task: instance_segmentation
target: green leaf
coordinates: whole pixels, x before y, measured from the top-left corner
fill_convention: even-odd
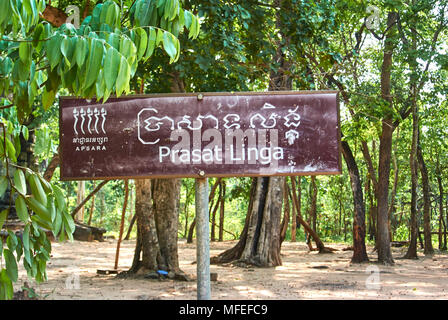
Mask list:
[[[26,64],[31,60],[31,55],[32,47],[31,43],[27,42],[21,42],[19,46],[19,56],[23,63]]]
[[[1,1],[0,4],[0,27],[4,21],[10,18],[10,2],[8,1]]]
[[[193,18],[193,14],[187,10],[184,10],[184,23],[188,30],[189,29],[190,29]]]
[[[87,73],[85,82],[83,88],[87,89],[93,85],[96,81],[98,77],[99,71],[102,65],[102,62],[104,50],[103,43],[99,40],[95,39],[91,39],[90,54],[87,63]]]
[[[8,186],[9,182],[7,178],[5,177],[7,176],[1,176],[0,179],[0,198],[2,198]]]
[[[136,6],[136,11],[135,9],[136,15],[137,20],[135,24],[141,26],[145,26],[149,25],[150,21],[154,8],[153,4],[149,4],[143,1],[139,1],[138,6]]]
[[[109,6],[110,8],[111,2],[109,1],[105,1],[100,9],[99,14],[97,20],[98,18],[98,23],[103,24],[101,23],[106,23],[106,17]],[[94,17],[96,19],[97,14],[95,14]]]
[[[65,229],[63,223],[61,223],[61,229],[59,233],[59,239],[58,237],[59,242],[62,242],[66,240],[67,239]]]
[[[62,55],[60,50],[62,37],[58,34],[55,34],[47,43],[46,49],[47,53],[47,56],[50,63],[51,70],[52,70],[60,63]]]
[[[170,63],[174,62],[177,56],[177,51],[176,46],[177,48],[176,41],[177,39],[171,34],[167,32],[164,32],[163,39],[163,46],[165,51],[167,52],[171,59],[170,58]]]
[[[11,300],[13,297],[13,287],[11,279],[8,277],[7,270],[3,268],[0,272],[0,299],[3,300]]]
[[[8,248],[12,251],[14,251],[18,244],[18,240],[15,234],[10,230],[8,230],[7,244]]]
[[[54,185],[53,186],[53,191],[55,195],[55,198],[57,207],[60,211],[64,211],[66,206],[65,198],[63,192],[58,186]]]
[[[97,99],[101,99],[104,95],[104,91],[106,90],[105,80],[103,75],[103,71],[102,69],[99,71],[98,78],[95,84],[96,94]]]
[[[36,5],[36,0],[30,0],[28,1],[24,1],[23,3],[26,11],[29,17],[31,17],[30,25],[34,25],[39,19],[39,14],[38,9]]]
[[[6,264],[6,270],[8,277],[11,281],[16,282],[18,278],[18,268],[16,260],[13,253],[8,249],[4,249],[3,251]]]
[[[184,13],[185,25],[189,31],[189,35],[188,35],[190,39],[195,38],[198,36],[200,29],[199,21],[197,17],[193,15],[190,11],[185,10]]]
[[[156,42],[157,34],[156,30],[154,28],[150,28],[150,31],[148,35],[147,49],[145,55],[144,61],[148,60],[150,56],[152,56],[153,53],[156,46]]]
[[[62,40],[61,47],[61,52],[64,58],[64,60],[69,70],[72,66],[71,62],[76,48],[75,45],[77,44],[74,42],[72,42],[72,38],[65,38]],[[76,41],[76,40],[77,39],[73,40]]]
[[[41,39],[41,37],[43,34],[45,29],[43,24],[38,24],[35,29],[33,35],[33,42],[32,42],[34,47],[37,48]]]
[[[16,150],[12,142],[7,138],[6,139],[6,144],[8,156],[10,158],[14,161],[12,162],[17,162],[16,154]]]
[[[52,229],[52,227],[51,223],[37,215],[33,215],[31,218],[32,221],[34,222],[39,226],[45,229],[50,230]]]
[[[29,131],[27,126],[22,126],[22,134],[25,140],[28,141],[29,137]]]
[[[170,21],[174,20],[179,14],[179,1],[177,0],[173,0],[173,2],[171,6],[171,10],[169,18]]]
[[[2,229],[3,225],[7,218],[9,213],[9,209],[5,209],[0,212],[0,230]],[[1,253],[0,255],[1,257]]]
[[[39,178],[34,174],[30,174],[28,180],[33,196],[44,206],[48,205],[47,204],[47,196],[43,188]]]
[[[26,193],[26,183],[25,176],[22,170],[18,169],[14,172],[14,185],[17,190],[21,193],[25,195]]]
[[[40,127],[35,130],[35,134],[36,138],[35,143],[35,147],[34,152],[37,154],[41,154],[46,153],[49,151],[51,142],[50,135],[50,131],[48,125],[44,124],[43,123]]]
[[[53,229],[52,227],[53,234],[56,238],[57,237],[61,230],[62,222],[62,213],[60,212],[58,212],[55,217],[54,221],[53,222]]]
[[[22,236],[22,240],[24,251],[24,256],[26,261],[31,265],[30,246],[30,224],[27,224],[24,229]]]
[[[156,47],[163,42],[164,34],[166,32],[160,29],[157,30],[157,35],[155,45]]]
[[[113,2],[110,3],[112,4],[108,6],[105,20],[105,23],[113,27],[117,27],[117,21],[119,21],[120,15],[120,11],[118,6]]]
[[[114,48],[110,47],[107,51],[104,63],[104,76],[106,87],[109,91],[112,90],[113,87],[117,79],[118,74],[120,65],[121,57],[120,53]]]
[[[16,81],[25,81],[29,78],[30,74],[30,65],[29,63],[25,63],[20,59],[19,59],[15,61],[12,72],[12,79]]]
[[[21,221],[26,222],[24,223],[28,222],[29,216],[28,211],[25,200],[24,199],[22,196],[18,196],[15,201],[16,211],[17,215]]]
[[[137,49],[134,43],[127,37],[122,37],[120,41],[120,47],[119,51],[123,56],[127,58],[129,65],[131,65],[136,61],[136,57]]]
[[[118,34],[114,33],[111,33],[107,35],[107,43],[109,44],[117,50],[119,50],[120,46],[120,38]]]
[[[36,222],[40,223],[42,219],[48,225],[44,227],[51,231],[51,227],[48,227],[49,223],[51,223],[51,214],[46,207],[45,207],[38,201],[33,197],[27,197],[25,200],[30,209],[34,211],[37,215],[32,216],[31,219],[35,218],[39,218]]]
[[[122,57],[121,58],[119,70],[119,71],[116,83],[116,94],[118,97],[125,91],[129,89],[130,73],[130,67],[126,58]]]
[[[47,206],[48,211],[49,209],[51,221],[53,223],[55,219],[56,215],[56,210],[55,203],[54,199],[52,195],[50,195],[48,199]]]
[[[70,240],[73,240],[73,234],[75,230],[76,227],[73,218],[68,214],[64,214],[63,217],[63,221],[65,228],[67,234]]]
[[[51,184],[51,183],[46,180],[41,176],[38,173],[37,176],[41,183],[46,194],[52,194],[53,192],[53,188]],[[52,142],[51,144],[50,142],[50,148],[51,146]]]
[[[196,39],[198,37],[200,30],[200,26],[199,19],[196,17],[194,17],[194,20],[193,20],[195,24],[195,32],[193,36],[193,39]]]
[[[76,47],[74,55],[75,55],[75,60],[78,66],[82,67],[84,63],[89,51],[88,48],[88,40],[82,37],[78,37],[76,43]]]
[[[43,91],[42,96],[42,104],[44,108],[45,111],[47,111],[53,104],[55,100],[56,94],[56,92],[52,91],[47,91],[46,87]]]
[[[135,31],[135,32],[137,36],[136,42],[137,44],[137,60],[140,61],[144,55],[145,54],[148,42],[148,36],[146,32],[143,28],[137,28]]]

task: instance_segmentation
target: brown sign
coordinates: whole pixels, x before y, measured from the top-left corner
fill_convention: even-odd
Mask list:
[[[314,92],[213,93],[130,96],[109,99],[104,105],[96,101],[65,97],[60,99],[61,180],[175,177],[202,177],[337,174],[341,173],[339,111],[337,92],[330,91]]]

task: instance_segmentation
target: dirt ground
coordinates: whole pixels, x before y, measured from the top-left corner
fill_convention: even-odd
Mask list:
[[[376,253],[372,253],[372,248],[367,249],[373,263],[357,265],[349,263],[353,251],[337,251],[331,254],[321,254],[310,252],[304,243],[283,242],[282,250],[283,265],[275,268],[242,268],[229,265],[223,266],[211,265],[211,272],[218,273],[218,280],[211,283],[212,299],[250,300],[254,299],[281,299],[285,300],[300,299],[448,299],[448,254],[438,253],[431,257],[420,255],[417,261],[396,259],[404,255],[406,248],[392,248],[396,263],[393,267],[375,264]],[[196,263],[196,252],[194,244],[188,244],[183,240],[179,241],[179,257],[181,269],[192,277],[192,281],[184,282],[170,280],[136,279],[125,279],[117,278],[113,275],[97,275],[97,269],[113,269],[116,246],[116,240],[106,240],[106,242],[78,242],[53,243],[52,256],[48,266],[48,281],[39,285],[28,281],[38,294],[45,299],[66,299],[83,300],[106,299],[134,299],[141,300],[164,299],[196,299]],[[119,269],[126,270],[131,266],[135,241],[124,241],[121,247]],[[211,257],[236,244],[235,241],[211,243]],[[26,273],[22,268],[16,290],[20,288],[26,278]],[[331,244],[332,248],[343,249],[345,245]]]

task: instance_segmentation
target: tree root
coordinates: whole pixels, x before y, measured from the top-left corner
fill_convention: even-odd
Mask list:
[[[328,247],[324,247],[320,249],[315,249],[319,251],[319,254],[334,253],[332,252],[339,251],[339,250],[334,248]]]
[[[159,272],[163,270],[152,270],[142,267],[138,267],[140,268],[136,268],[121,272],[117,274],[116,278],[125,279],[158,279],[160,280],[167,279],[179,281],[191,281],[191,277],[181,270],[174,271],[170,271],[166,274]]]

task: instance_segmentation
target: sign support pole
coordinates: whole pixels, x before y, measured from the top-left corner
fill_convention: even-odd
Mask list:
[[[208,178],[197,178],[195,184],[196,191],[195,198],[196,219],[197,219],[196,225],[197,241],[197,300],[211,300],[210,279],[210,251],[209,228],[208,197]]]

